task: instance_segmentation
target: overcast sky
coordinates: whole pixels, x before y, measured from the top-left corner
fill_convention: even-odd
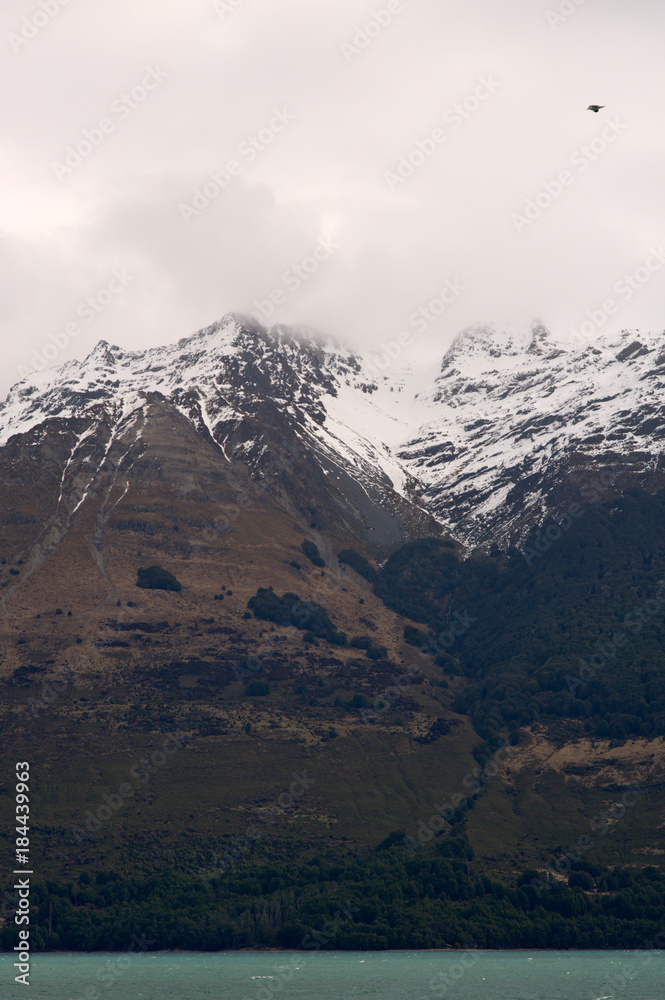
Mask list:
[[[665,328],[665,73],[663,66],[665,4],[658,0],[184,0],[4,0],[0,14],[3,182],[0,192],[0,259],[3,282],[1,395],[40,354],[52,364],[87,355],[100,338],[131,349],[175,341],[231,311],[264,314],[268,321],[311,325],[364,350],[378,350],[405,329],[413,333],[413,356],[440,356],[457,331],[476,321],[519,332],[538,317],[563,340],[586,319],[588,337],[631,327]],[[598,114],[585,110],[590,103],[606,105]]]

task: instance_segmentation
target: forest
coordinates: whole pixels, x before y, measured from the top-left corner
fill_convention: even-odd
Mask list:
[[[371,851],[335,861],[314,857],[305,863],[296,856],[244,866],[241,857],[229,865],[213,852],[192,865],[130,877],[107,871],[81,874],[76,882],[48,881],[34,884],[33,909],[38,925],[32,933],[36,950],[125,950],[138,935],[152,949],[214,950],[240,948],[330,949],[465,948],[648,949],[665,947],[665,877],[654,867],[635,870],[603,867],[579,859],[561,866],[569,874],[544,883],[533,871],[523,871],[512,887],[478,873],[461,821],[454,833],[424,847],[409,847],[398,830]],[[18,929],[10,922],[0,936],[2,950],[12,950]]]
[[[548,718],[577,720],[585,734],[620,741],[632,736],[649,737],[665,734],[665,671],[663,665],[665,594],[665,492],[652,495],[631,489],[611,503],[581,509],[569,525],[549,521],[534,529],[521,547],[501,551],[495,544],[488,554],[477,552],[461,560],[447,539],[425,538],[404,546],[390,556],[376,574],[359,553],[341,554],[358,573],[372,580],[375,592],[391,609],[422,624],[424,628],[405,627],[405,640],[433,657],[445,675],[461,675],[470,681],[452,708],[469,715],[477,732],[491,746],[497,746],[503,730],[518,734],[520,727]]]

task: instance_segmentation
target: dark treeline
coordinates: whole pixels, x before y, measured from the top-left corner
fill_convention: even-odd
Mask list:
[[[334,864],[320,859],[248,866],[218,874],[213,866],[195,872],[180,869],[133,877],[110,872],[82,873],[76,882],[50,881],[34,885],[32,904],[38,927],[32,934],[33,947],[43,950],[127,950],[135,936],[143,936],[150,949],[210,950],[255,947],[362,949],[414,948],[529,948],[624,949],[664,947],[665,879],[657,869],[608,869],[581,861],[573,865],[567,880],[544,882],[525,870],[512,888],[475,871],[473,854],[464,835],[457,834],[410,851],[404,845],[403,833],[394,833],[375,849]],[[3,950],[13,949],[18,928],[8,922],[0,935]]]

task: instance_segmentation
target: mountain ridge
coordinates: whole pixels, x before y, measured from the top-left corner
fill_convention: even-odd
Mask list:
[[[86,437],[96,419],[118,430],[151,399],[163,399],[212,440],[226,461],[242,461],[258,479],[276,433],[307,455],[333,489],[353,481],[371,498],[371,506],[409,509],[418,521],[434,521],[466,547],[519,544],[534,524],[546,516],[562,516],[572,500],[579,499],[581,479],[614,469],[617,490],[636,484],[653,491],[665,484],[659,446],[665,434],[665,410],[660,400],[665,389],[665,335],[627,330],[612,340],[580,346],[561,344],[538,320],[522,338],[481,325],[462,330],[444,354],[439,367],[425,376],[398,365],[379,372],[370,361],[336,341],[316,336],[313,331],[279,325],[269,328],[239,314],[231,314],[172,345],[130,352],[101,340],[82,362],[74,361],[17,383],[0,406],[0,446],[50,419],[87,419]]]
[[[378,858],[382,876],[418,885],[390,919],[414,916],[414,931],[388,938],[378,932],[383,904],[363,875],[354,892],[372,901],[366,922],[373,946],[444,946],[454,904],[464,908],[481,884],[488,905],[470,942],[518,946],[539,941],[542,905],[609,917],[598,940],[578,922],[562,946],[632,945],[645,927],[628,920],[613,926],[612,908],[633,905],[621,892],[634,881],[646,906],[660,870],[664,764],[661,589],[665,552],[664,491],[630,490],[630,484],[658,487],[659,421],[660,337],[626,334],[613,349],[561,354],[542,330],[499,352],[488,330],[468,332],[427,386],[402,364],[378,377],[342,346],[311,343],[308,331],[270,330],[234,318],[150,355],[99,343],[93,356],[17,388],[1,409],[6,441],[0,448],[0,720],[34,770],[35,851],[48,884],[38,898],[54,919],[54,946],[93,948],[92,921],[108,921],[107,909],[83,887],[122,873],[135,881],[162,874],[189,888],[219,851],[230,851],[246,824],[305,771],[315,786],[250,855],[211,880],[233,909],[227,932],[209,937],[216,948],[256,943],[241,928],[257,916],[242,886],[270,865],[265,884],[286,914],[261,941],[290,945],[289,921],[304,916],[291,895],[301,876],[350,884]],[[103,804],[169,734],[183,738],[179,752],[97,827]],[[561,896],[549,887],[574,843],[605,814],[611,835],[598,841]],[[538,519],[536,536],[523,535],[541,510],[570,509],[577,494],[591,509],[558,530]],[[494,542],[486,556],[443,537],[447,523],[465,540],[516,538],[525,557]],[[589,419],[620,435],[609,445],[567,446]],[[448,852],[466,857],[461,885],[448,885],[429,865]],[[497,937],[508,890],[524,931]],[[648,792],[629,813],[622,797],[640,780]],[[511,761],[497,773],[487,763],[508,743]],[[180,933],[158,937],[165,946],[187,946]],[[487,505],[485,495],[501,488],[509,500]],[[522,475],[537,448],[541,461],[529,479]],[[461,808],[443,818],[436,810],[455,799]],[[404,834],[416,841],[414,857],[404,857]],[[0,934],[12,948],[11,927],[0,916]],[[181,905],[168,889],[168,906],[182,918]],[[11,796],[0,800],[11,830]],[[149,918],[166,925],[153,898]],[[139,919],[123,910],[115,923]],[[418,938],[424,919],[432,934]]]

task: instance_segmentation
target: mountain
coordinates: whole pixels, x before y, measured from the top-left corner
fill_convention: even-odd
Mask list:
[[[358,906],[353,929],[334,940],[343,947],[511,946],[638,947],[662,921],[661,834],[665,787],[665,675],[662,668],[665,495],[661,478],[661,349],[658,335],[625,333],[614,344],[564,348],[539,324],[523,339],[476,327],[459,335],[435,372],[418,371],[407,357],[371,361],[303,329],[265,328],[241,316],[231,316],[175,345],[131,352],[101,342],[87,358],[19,382],[0,406],[0,729],[31,772],[32,846],[41,863],[36,892],[41,947],[122,949],[139,927],[165,947],[299,946],[306,929],[323,926],[334,894]],[[14,826],[13,775],[6,767],[0,779],[0,831]],[[14,946],[11,893],[0,901],[0,942]]]
[[[407,538],[445,530],[466,547],[517,544],[546,516],[564,517],[571,504],[611,497],[634,485],[653,491],[665,485],[661,448],[664,430],[665,335],[624,331],[617,340],[575,348],[558,344],[540,323],[524,338],[501,335],[488,326],[464,330],[445,353],[438,374],[391,368],[383,371],[339,344],[321,340],[306,331],[277,327],[267,330],[248,318],[230,316],[173,346],[130,352],[101,342],[86,359],[18,383],[0,407],[0,445],[17,435],[43,446],[49,421],[57,420],[64,464],[56,507],[61,516],[71,516],[112,465],[134,464],[145,451],[145,426],[159,413],[188,421],[198,434],[215,444],[224,470],[242,467],[256,488],[307,515],[313,526],[352,532],[383,553]]]
[[[386,549],[408,536],[437,528],[416,499],[409,499],[411,477],[375,432],[384,414],[369,398],[378,389],[354,355],[334,344],[321,344],[296,332],[278,327],[268,331],[251,321],[229,316],[221,322],[170,347],[130,353],[101,342],[82,363],[71,362],[54,373],[42,373],[35,383],[19,382],[0,409],[0,445],[17,435],[41,448],[55,420],[62,473],[49,512],[68,519],[113,468],[118,474],[131,464],[137,473],[150,453],[146,438],[161,419],[185,423],[213,448],[221,478],[235,475],[250,489],[293,511],[298,510],[315,527],[352,531]]]
[[[529,339],[499,338],[488,328],[467,330],[458,337],[444,357],[430,400],[434,416],[398,454],[424,486],[420,495],[428,508],[466,544],[515,543],[547,516],[564,517],[572,503],[586,503],[616,496],[624,489],[641,485],[651,492],[664,486],[662,448],[665,431],[665,334],[638,334],[626,330],[615,341],[601,341],[575,348],[558,345],[540,324],[535,324]]]

